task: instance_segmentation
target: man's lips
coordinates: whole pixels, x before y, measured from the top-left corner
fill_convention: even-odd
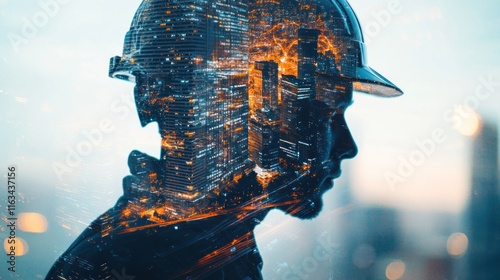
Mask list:
[[[320,172],[324,177],[326,179],[330,178],[333,179],[339,178],[341,174],[340,163],[339,161],[335,162],[331,161],[324,163],[322,168]]]
[[[333,188],[334,184],[334,179],[338,178],[341,176],[341,172],[340,168],[335,168],[331,167],[333,168],[324,169],[322,170],[323,174],[319,174],[320,181],[318,181],[317,189],[313,192],[309,198],[313,197],[314,198],[321,198],[322,195],[329,190]]]
[[[342,172],[340,171],[342,170],[338,169],[333,172],[331,173],[330,174],[327,178],[328,179],[336,179],[340,177]]]

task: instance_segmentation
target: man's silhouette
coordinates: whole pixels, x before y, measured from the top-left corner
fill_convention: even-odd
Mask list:
[[[124,194],[113,207],[93,222],[58,260],[47,275],[47,279],[215,279],[261,279],[262,261],[254,239],[253,230],[271,209],[280,209],[298,218],[307,219],[317,216],[322,207],[322,195],[333,186],[333,180],[341,175],[341,160],[355,157],[357,149],[343,115],[351,103],[354,90],[381,96],[397,96],[403,94],[398,88],[365,64],[363,39],[357,18],[348,3],[342,0],[298,0],[237,2],[233,0],[189,1],[145,0],[139,8],[126,37],[123,56],[111,59],[110,77],[136,82],[135,97],[141,125],[157,121],[162,139],[160,160],[134,150],[129,157],[130,176],[123,179]]]

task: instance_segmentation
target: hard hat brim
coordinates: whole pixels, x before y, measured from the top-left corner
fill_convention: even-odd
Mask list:
[[[403,95],[403,91],[391,82],[376,71],[368,66],[361,67],[356,67],[356,76],[353,83],[354,90],[382,97],[395,97]]]

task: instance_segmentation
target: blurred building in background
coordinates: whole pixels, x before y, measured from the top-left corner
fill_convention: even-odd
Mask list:
[[[472,155],[472,170],[471,191],[469,199],[469,204],[465,216],[466,234],[469,240],[469,247],[466,256],[465,279],[500,279],[500,205],[498,177],[498,125],[485,119],[482,123],[473,140]]]

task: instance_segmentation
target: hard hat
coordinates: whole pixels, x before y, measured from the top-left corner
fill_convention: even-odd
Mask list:
[[[359,21],[347,0],[299,0],[265,1],[252,0],[247,2],[247,11],[237,11],[249,18],[248,22],[240,21],[243,29],[247,31],[250,54],[241,54],[246,60],[249,67],[258,60],[269,60],[269,52],[260,57],[253,52],[259,47],[262,40],[267,40],[270,45],[277,38],[266,37],[269,28],[273,32],[280,32],[286,43],[291,45],[292,37],[297,35],[299,29],[319,29],[320,35],[319,43],[326,40],[326,44],[332,46],[330,50],[326,48],[323,52],[331,51],[330,56],[335,58],[335,72],[318,65],[316,73],[335,76],[351,82],[354,90],[385,97],[398,96],[404,94],[400,89],[379,73],[367,65],[363,35]],[[177,44],[174,50],[170,45],[174,36],[176,40],[186,40],[184,55],[199,52],[207,46],[193,42],[194,34],[174,33],[170,26],[188,24],[200,26],[212,24],[217,19],[210,14],[210,9],[223,9],[223,1],[192,1],[194,5],[182,4],[175,4],[162,0],[145,0],[141,4],[136,13],[125,39],[123,55],[111,58],[109,73],[110,77],[136,82],[137,76],[168,76],[172,71],[170,65],[174,54],[179,51],[181,45]],[[144,124],[154,120],[154,117],[143,117],[140,121]],[[231,14],[217,11],[218,17]],[[144,100],[144,107],[150,106],[150,101]],[[282,53],[278,53],[275,59],[279,60]],[[205,27],[205,32],[210,32],[209,27]],[[294,29],[289,34],[285,31],[289,29]],[[143,112],[154,112],[146,108]],[[252,25],[252,19],[259,23]],[[221,25],[225,19],[219,18]],[[281,74],[287,74],[286,68]],[[319,57],[317,63],[322,64]],[[280,25],[280,29],[273,28]],[[203,36],[202,33],[195,36]]]
[[[345,26],[345,36],[350,39],[359,55],[356,67],[355,75],[350,77],[354,81],[353,85],[355,90],[384,97],[395,97],[403,94],[402,90],[400,89],[379,73],[367,65],[365,45],[361,27],[357,17],[349,3],[345,0],[321,0],[324,1],[332,2],[333,4],[342,16]]]
[[[383,97],[395,97],[403,94],[402,90],[376,71],[367,65],[364,39],[359,21],[350,4],[345,0],[282,0],[281,2],[275,1],[269,1],[266,5],[280,5],[284,11],[281,17],[288,11],[294,14],[293,7],[305,7],[323,11],[327,18],[326,29],[337,45],[343,47],[337,48],[335,56],[338,64],[346,64],[353,63],[353,69],[342,69],[338,75],[351,80],[355,90]],[[159,55],[158,49],[164,48],[167,41],[159,37],[166,34],[164,21],[171,16],[172,11],[165,11],[165,0],[145,0],[141,4],[136,13],[133,21],[125,39],[123,55],[111,58],[109,76],[135,82],[137,73],[159,74],[164,70],[161,65],[166,65],[166,61],[159,61],[164,58]],[[250,16],[253,9],[260,9],[259,5],[265,5],[266,1],[253,1],[248,2]],[[299,23],[302,27],[316,24],[305,22],[304,18]],[[178,10],[188,6],[179,4]],[[250,28],[249,33],[259,33]],[[207,11],[193,11],[197,13],[202,13]],[[276,16],[271,21],[277,22]]]

